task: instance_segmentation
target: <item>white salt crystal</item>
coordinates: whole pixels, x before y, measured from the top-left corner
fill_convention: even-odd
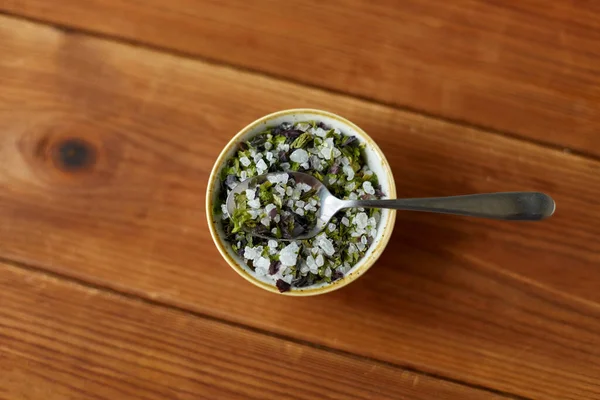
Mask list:
[[[306,123],[300,123],[295,126],[296,129],[301,131],[304,132],[305,132],[311,127],[310,124]]]
[[[245,192],[248,200],[253,200],[255,199],[256,191],[253,189],[247,189]]]
[[[272,248],[276,248],[278,246],[278,242],[274,240],[269,240],[268,243],[268,247]]]
[[[299,207],[304,207],[306,203],[304,201],[300,200],[299,199],[296,203],[296,206]]]
[[[303,169],[309,169],[310,165],[309,166],[309,162],[305,162],[300,165]]]
[[[257,170],[258,174],[262,175],[262,174],[268,170],[268,166],[263,159],[260,159],[256,165]]]
[[[324,265],[324,257],[320,254],[316,257],[315,262],[318,267],[320,267]]]
[[[292,243],[283,248],[280,253],[280,261],[283,265],[288,266],[292,266],[296,265],[299,248],[296,242],[292,242]]]
[[[355,174],[351,166],[349,165],[344,165],[342,169],[344,173],[347,177],[347,180],[350,181],[353,179]]]
[[[320,154],[324,159],[329,160],[331,159],[332,155],[332,148],[328,147],[324,147],[320,149]]]
[[[327,133],[328,132],[319,127],[317,127],[317,128],[313,130],[314,135],[318,136],[319,137],[325,137]]]
[[[365,181],[362,186],[363,186],[363,191],[364,189],[365,193],[372,195],[376,192],[375,191],[370,181]]]
[[[295,212],[297,214],[301,216],[304,216],[305,213],[303,208],[297,208]]]
[[[272,149],[273,146],[272,145],[270,142],[266,142],[265,144],[264,142],[264,146],[266,150],[268,150]]]
[[[284,196],[286,191],[280,184],[276,185],[274,189],[280,196]]]
[[[273,153],[269,152],[268,151],[265,155],[266,160],[268,161],[271,166],[275,161],[275,157],[274,159]]]
[[[254,162],[258,162],[259,160],[263,158],[263,154],[261,153],[256,153],[258,154],[254,155],[253,160],[254,158]]]
[[[261,213],[260,210],[256,209],[251,209],[247,211],[250,215],[252,219],[256,219]]]
[[[260,222],[264,225],[264,226],[269,227],[270,223],[270,218],[268,216],[264,216],[266,217],[262,218]]]
[[[256,198],[247,202],[248,206],[250,206],[252,208],[256,209],[260,208],[260,199]]]
[[[293,190],[291,186],[287,186],[285,190],[285,194],[288,196],[292,196],[293,192]]]
[[[318,241],[318,245],[328,256],[332,256],[334,254],[335,250],[331,241],[325,237],[321,237]]]
[[[254,262],[254,266],[255,268],[259,268],[268,269],[270,265],[270,260],[266,258],[261,256],[256,260]]]
[[[226,203],[221,205],[222,215],[222,219],[227,219],[229,216],[227,209]]]
[[[260,256],[260,252],[259,254],[256,249],[252,247],[246,246],[244,250],[244,258],[248,260],[253,260]]]
[[[308,161],[309,157],[308,153],[303,149],[296,149],[290,156],[290,160],[297,163],[304,163]]]
[[[356,226],[360,229],[363,229],[367,227],[368,221],[368,217],[366,213],[363,212],[359,212],[355,217],[353,221]]]
[[[329,223],[328,226],[328,230],[331,232],[335,231],[337,227],[335,224],[331,223]]]
[[[247,179],[247,171],[244,170],[240,172],[240,180],[243,181]]]
[[[332,271],[330,267],[327,267],[324,272],[324,276],[328,278],[331,277]]]
[[[251,163],[250,159],[248,157],[244,156],[240,158],[240,162],[244,167],[248,167]]]
[[[342,224],[346,226],[349,226],[350,222],[348,218],[344,217],[343,217],[341,221]]]
[[[350,245],[349,243],[348,250],[348,254],[353,254],[357,252],[356,246],[352,243]]]

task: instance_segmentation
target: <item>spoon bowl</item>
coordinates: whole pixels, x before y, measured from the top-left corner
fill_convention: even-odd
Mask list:
[[[538,192],[508,192],[431,198],[411,199],[361,200],[343,200],[332,195],[323,183],[311,175],[299,172],[286,172],[297,183],[304,183],[310,186],[315,192],[318,198],[319,207],[316,214],[316,222],[310,229],[290,238],[276,238],[267,234],[251,233],[256,236],[268,239],[283,240],[300,240],[312,238],[325,229],[332,217],[342,209],[351,208],[382,208],[411,211],[419,211],[439,213],[494,219],[518,221],[537,221],[550,217],[555,212],[555,201],[546,194]],[[226,205],[228,214],[232,216],[236,208],[235,196],[248,189],[252,189],[268,180],[270,176],[280,175],[283,173],[270,173],[247,179],[236,186],[228,196]]]

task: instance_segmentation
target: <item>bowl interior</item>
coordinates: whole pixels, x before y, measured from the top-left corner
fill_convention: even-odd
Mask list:
[[[289,110],[275,113],[264,117],[249,125],[237,134],[227,145],[217,160],[212,172],[207,195],[207,208],[209,223],[213,237],[220,252],[235,270],[248,280],[267,290],[279,293],[275,286],[268,279],[256,276],[252,271],[224,239],[224,232],[220,219],[215,217],[213,211],[214,205],[218,200],[220,182],[219,177],[222,169],[230,158],[234,156],[239,144],[250,139],[267,128],[278,125],[284,122],[298,122],[310,120],[314,120],[322,122],[330,127],[339,129],[343,134],[356,136],[360,142],[365,144],[365,151],[366,161],[369,167],[378,177],[381,186],[386,198],[396,198],[394,181],[390,167],[382,152],[372,139],[354,124],[334,114],[317,110]],[[376,260],[382,252],[389,239],[395,220],[395,210],[381,210],[381,218],[375,239],[363,258],[347,273],[345,277],[332,283],[321,283],[283,293],[289,295],[305,295],[321,293],[336,289],[349,283],[367,270]]]

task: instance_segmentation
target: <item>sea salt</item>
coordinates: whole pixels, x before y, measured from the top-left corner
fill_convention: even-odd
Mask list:
[[[247,204],[248,204],[249,207],[256,209],[260,208],[260,199],[256,198],[252,200],[249,200]]]
[[[246,246],[244,250],[244,258],[248,260],[254,260],[258,257],[259,257],[262,251],[261,247],[259,252],[258,250],[258,246],[257,248]]]
[[[318,267],[322,267],[324,264],[324,257],[320,254],[316,257],[315,262]]]
[[[247,189],[245,192],[248,200],[253,200],[255,199],[256,191],[253,189]]]
[[[263,159],[260,159],[256,165],[257,170],[258,174],[262,175],[263,174],[268,170],[268,166]]]
[[[270,265],[270,260],[264,257],[259,257],[258,259],[253,262],[255,268],[259,268],[268,269]]]
[[[342,169],[344,173],[347,177],[347,180],[350,181],[354,179],[355,174],[351,166],[349,165],[344,165]]]
[[[299,248],[298,244],[296,242],[292,242],[292,243],[283,248],[280,253],[280,261],[283,265],[288,266],[292,266],[296,265]]]
[[[292,162],[301,163],[299,164],[304,163],[308,161],[309,160],[309,156],[307,152],[303,149],[297,149],[290,155],[290,159]]]
[[[363,229],[367,227],[368,221],[368,217],[366,213],[362,212],[359,212],[355,217],[353,222],[359,229]]]
[[[328,238],[321,236],[317,243],[320,248],[329,256],[333,255],[335,251],[334,247],[332,243]]]
[[[365,181],[363,184],[363,188],[364,192],[371,195],[375,194],[375,191],[370,181]]]
[[[239,160],[241,164],[245,167],[246,167],[250,166],[251,162],[249,158],[245,156],[244,156],[239,159]]]
[[[324,147],[320,149],[320,154],[324,159],[329,160],[331,159],[332,155],[332,148],[328,147]]]

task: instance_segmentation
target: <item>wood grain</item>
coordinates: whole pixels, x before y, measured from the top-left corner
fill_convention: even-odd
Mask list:
[[[368,1],[360,0],[292,0],[284,2],[269,0],[244,1],[180,0],[165,1],[107,0],[3,0],[0,9],[16,14],[157,46],[246,67],[295,80],[392,104],[523,136],[588,153],[600,155],[600,39],[600,3],[593,1],[554,0],[550,3],[540,0],[407,0],[400,2],[393,0]]]
[[[600,336],[599,252],[600,214],[597,207],[600,189],[600,163],[574,155],[345,97],[238,71],[60,31],[7,18],[0,18],[0,216],[0,254],[4,257],[166,303],[308,341],[531,398],[550,399],[594,399],[600,397]],[[240,127],[267,112],[294,106],[323,107],[346,116],[368,131],[386,152],[395,174],[400,196],[444,195],[502,190],[540,190],[550,192],[558,202],[557,216],[543,224],[514,224],[400,212],[393,240],[380,261],[365,277],[337,293],[310,299],[286,299],[263,292],[242,280],[221,260],[209,237],[203,207],[208,172],[221,148]],[[86,143],[88,157],[76,166],[57,162],[55,153],[75,139]]]
[[[0,388],[0,396],[15,399],[183,399],[357,399],[501,399],[506,397],[394,368],[374,361],[362,360],[286,341],[217,322],[68,283],[40,274],[0,264]]]

